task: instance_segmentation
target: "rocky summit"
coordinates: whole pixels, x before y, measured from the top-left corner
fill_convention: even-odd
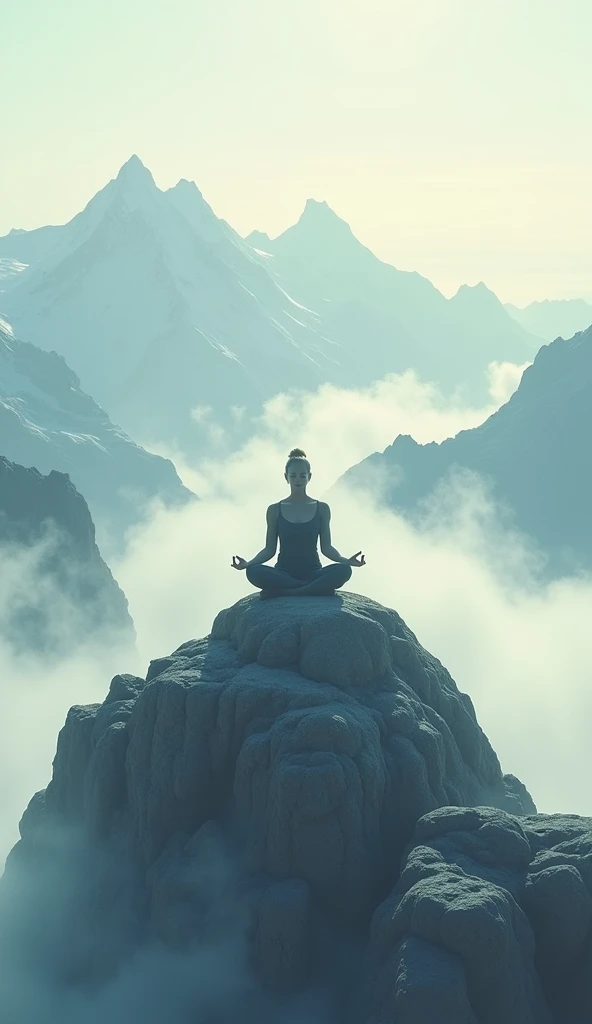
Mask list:
[[[585,1024],[592,1013],[592,819],[538,813],[524,785],[503,772],[471,704],[439,661],[426,651],[396,612],[349,592],[330,598],[260,600],[250,596],[218,614],[208,638],[188,641],[169,656],[152,661],[146,678],[117,675],[103,704],[71,708],[58,740],[52,780],[29,804],[0,889],[2,975],[23,980],[3,999],[15,1022],[147,1020],[156,1024],[224,1024],[237,1021],[284,1024]]]

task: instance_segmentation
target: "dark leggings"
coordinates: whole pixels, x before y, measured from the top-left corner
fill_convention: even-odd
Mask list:
[[[329,594],[341,587],[351,578],[352,567],[346,563],[333,563],[317,570],[306,580],[297,579],[283,569],[263,564],[254,564],[247,567],[246,576],[253,585],[263,590],[302,590],[311,595],[320,595]]]

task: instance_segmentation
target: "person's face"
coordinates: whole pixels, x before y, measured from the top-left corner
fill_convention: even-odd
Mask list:
[[[285,474],[288,484],[295,489],[301,489],[305,488],[310,479],[311,475],[305,464],[299,463],[292,463],[289,467],[287,473]]]

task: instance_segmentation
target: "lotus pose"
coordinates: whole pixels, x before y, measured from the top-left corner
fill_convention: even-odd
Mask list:
[[[237,555],[233,555],[232,566],[238,570],[245,570],[248,580],[261,590],[261,597],[331,595],[351,577],[352,566],[359,567],[365,565],[365,558],[361,551],[347,559],[331,543],[329,504],[311,498],[307,493],[307,486],[311,478],[310,465],[303,450],[296,448],[291,451],[285,469],[285,478],[290,487],[290,497],[267,507],[267,531],[265,547],[248,561]],[[334,564],[323,567],[318,557],[317,542],[320,538],[321,553],[331,560]],[[278,541],[280,546],[278,559],[275,566],[264,565],[276,552]]]

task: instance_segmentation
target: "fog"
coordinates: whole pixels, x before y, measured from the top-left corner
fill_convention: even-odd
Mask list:
[[[114,649],[108,636],[74,646],[71,656],[52,662],[18,654],[5,643],[0,648],[0,681],[3,709],[0,730],[1,854],[16,840],[18,819],[30,796],[48,782],[57,735],[70,705],[103,700],[112,674],[120,670],[144,674],[151,658],[165,655],[188,639],[208,633],[216,613],[252,590],[244,574],[230,568],[233,553],[250,558],[264,543],[266,506],[285,495],[284,464],[290,447],[303,446],[312,461],[311,496],[324,496],[344,470],[403,431],[422,441],[439,440],[480,421],[492,410],[459,409],[408,373],[355,393],[327,387],[310,396],[277,396],[264,410],[256,434],[224,462],[177,463],[185,482],[199,491],[203,501],[173,513],[156,507],[148,523],[129,535],[125,556],[112,569],[129,600],[138,635],[137,649]],[[368,565],[355,570],[347,588],[395,608],[430,652],[439,658],[474,701],[478,718],[506,770],[520,776],[541,810],[592,814],[589,780],[592,760],[588,736],[592,658],[587,639],[592,603],[592,581],[567,579],[543,587],[537,580],[538,552],[515,531],[476,476],[459,473],[436,506],[426,506],[423,521],[413,526],[378,505],[373,492],[353,493],[343,487],[331,492],[333,543],[346,555],[363,548]],[[17,920],[4,915],[0,936],[10,943],[0,976],[3,1010],[17,1022],[35,1019],[41,1024],[120,1024],[136,1018],[152,1024],[239,1019],[278,1024],[331,1024],[334,1018],[324,993],[306,993],[302,1002],[274,1003],[258,989],[247,966],[245,928],[234,898],[234,862],[219,857],[200,866],[195,878],[223,920],[217,938],[176,953],[158,944],[126,946],[126,902],[113,899],[97,932],[87,930],[78,882],[97,852],[84,850],[84,839],[75,832],[57,837],[59,857],[33,877],[30,871],[16,904]],[[55,965],[67,974],[51,936],[71,933],[80,927],[80,949],[92,952],[93,963],[120,955],[120,970],[97,991],[60,993],[51,980]],[[0,608],[7,606],[9,581],[19,577],[21,588],[36,587],[34,556],[25,563],[8,562],[0,587]],[[91,862],[93,877],[126,892],[120,864]],[[515,387],[520,369],[500,368],[492,388]],[[55,629],[71,629],[72,620],[57,599]],[[19,892],[19,869],[11,875],[13,888]]]
[[[438,503],[438,516],[427,506],[423,522],[416,527],[377,506],[373,493],[353,494],[343,490],[331,495],[333,542],[344,555],[364,549],[368,565],[354,571],[346,590],[362,593],[397,610],[427,649],[448,668],[460,688],[473,698],[479,721],[500,758],[504,771],[518,775],[530,790],[540,811],[592,814],[589,784],[592,758],[586,730],[591,709],[592,653],[586,639],[592,608],[592,580],[578,578],[542,585],[536,573],[542,557],[530,541],[513,529],[507,511],[496,507],[479,477],[465,473],[451,481]],[[176,513],[157,512],[147,528],[135,533],[116,575],[130,601],[144,657],[167,653],[189,638],[206,635],[217,612],[252,590],[244,575],[229,567],[233,553],[250,559],[265,543],[265,507],[285,495],[284,464],[291,446],[303,447],[312,462],[311,495],[322,497],[344,470],[372,451],[390,444],[398,433],[411,433],[418,441],[439,440],[482,420],[489,410],[456,409],[409,373],[356,393],[327,387],[303,399],[281,395],[268,404],[257,435],[225,462],[178,466],[182,476],[206,498],[199,505]]]
[[[15,841],[17,821],[29,798],[49,780],[57,735],[70,704],[103,700],[113,673],[127,671],[144,674],[151,658],[165,655],[189,638],[206,635],[217,612],[252,590],[243,574],[230,568],[233,553],[249,558],[264,544],[266,506],[285,494],[284,465],[288,450],[297,444],[307,451],[314,469],[309,493],[322,497],[348,467],[391,442],[398,433],[410,433],[419,441],[440,440],[481,421],[495,408],[495,403],[482,410],[457,407],[408,372],[355,392],[325,386],[314,394],[277,396],[264,409],[257,433],[225,461],[176,462],[185,482],[197,490],[203,501],[176,512],[156,508],[148,524],[129,535],[125,557],[111,569],[128,597],[138,636],[137,650],[114,648],[110,637],[83,643],[68,657],[55,663],[17,655],[6,643],[0,646],[0,691],[2,695],[0,855]],[[439,502],[439,519],[428,511],[420,529],[377,507],[372,494],[335,493],[331,496],[333,542],[346,555],[363,548],[368,565],[355,571],[347,587],[397,609],[425,647],[445,664],[461,689],[472,695],[479,720],[506,769],[522,777],[541,810],[592,814],[592,802],[586,782],[592,764],[584,726],[591,707],[592,654],[585,639],[592,609],[592,582],[568,579],[544,587],[536,581],[537,552],[508,526],[477,479],[469,476],[454,482],[447,502]],[[35,590],[33,554],[23,563],[3,559],[0,610],[6,605],[10,588]],[[498,367],[491,377],[494,392],[504,377],[507,391],[516,386],[522,367]],[[56,630],[71,629],[72,617],[54,600]]]

